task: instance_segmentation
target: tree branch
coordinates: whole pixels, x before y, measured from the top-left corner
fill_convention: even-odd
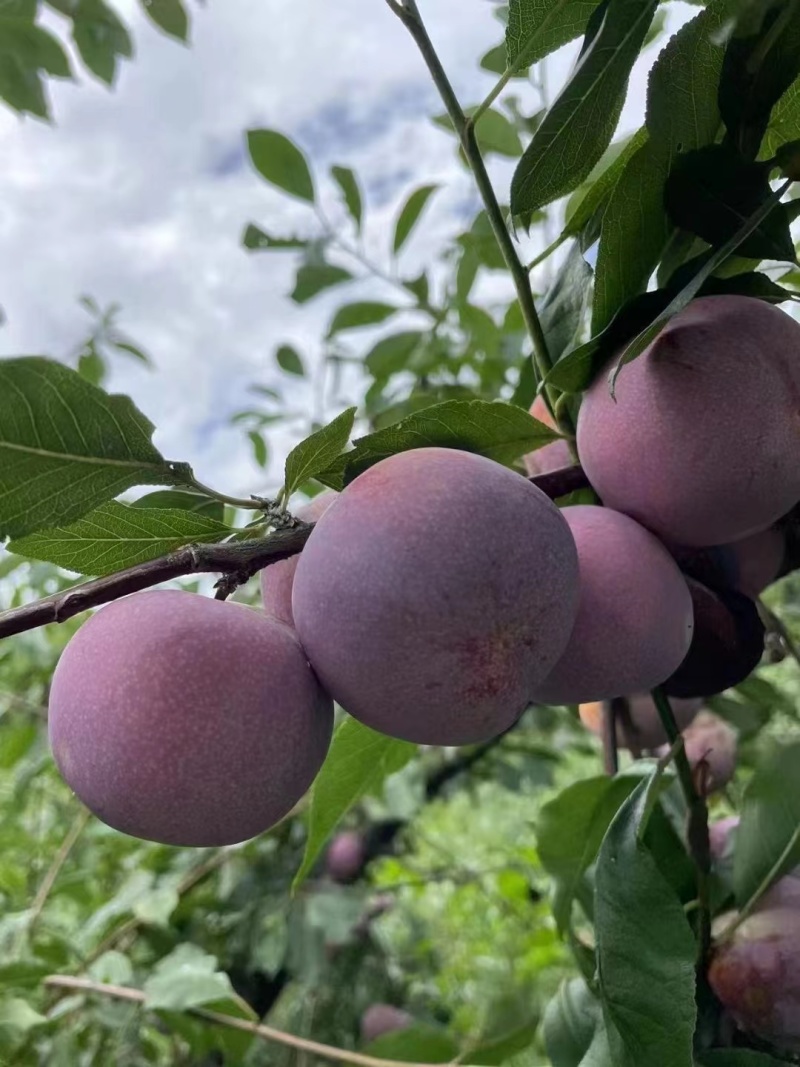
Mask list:
[[[187,1009],[186,1014],[210,1023],[241,1031],[262,1040],[276,1043],[310,1053],[338,1063],[351,1064],[355,1067],[432,1067],[428,1064],[403,1062],[378,1058],[338,1048],[300,1037],[245,1019],[201,1008]],[[61,989],[76,993],[88,993],[125,1001],[146,1007],[146,996],[142,991],[131,987],[106,984],[69,976],[52,975],[44,978],[44,986],[53,989]]]

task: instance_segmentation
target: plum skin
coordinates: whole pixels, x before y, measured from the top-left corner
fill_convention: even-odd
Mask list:
[[[132,836],[172,845],[217,846],[253,838],[283,818],[304,794],[322,765],[330,742],[333,720],[332,700],[322,691],[292,630],[246,607],[176,590],[157,590],[134,594],[104,607],[80,628],[65,649],[55,671],[50,694],[49,729],[52,752],[63,777],[78,796],[104,823]]]
[[[632,731],[626,731],[624,723],[617,721],[617,742],[620,747],[653,750],[666,743],[667,738],[652,697],[647,693],[638,693],[628,697]],[[688,727],[702,706],[702,699],[687,700],[673,699],[669,701],[677,724],[680,729]],[[581,720],[586,727],[597,735],[602,735],[602,702],[580,703],[579,712]]]
[[[263,569],[260,574],[261,580],[262,603],[267,614],[290,626],[294,626],[291,601],[294,578],[299,560],[299,554],[286,559],[277,561]],[[334,490],[326,490],[295,511],[296,518],[308,523],[315,523],[339,494]]]
[[[737,541],[779,520],[800,498],[800,326],[784,312],[753,297],[715,296],[699,298],[674,317],[640,357],[624,367],[616,384],[616,399],[611,398],[606,373],[601,373],[584,397],[577,425],[578,454],[590,481],[605,504],[631,515],[668,542],[688,546],[705,546]]]
[[[556,665],[531,694],[538,703],[569,704],[609,699],[656,687],[679,666],[690,646],[693,622],[692,603],[688,587],[674,560],[656,538],[632,519],[611,509],[588,504],[564,508],[562,513],[574,535],[579,558],[581,588],[578,615],[566,649]]]
[[[326,871],[333,881],[343,884],[348,884],[356,880],[363,869],[366,859],[366,845],[363,835],[355,831],[345,831],[336,835],[331,842],[327,850],[325,862]]]
[[[425,447],[386,458],[356,478],[322,516],[308,540],[297,567],[293,591],[293,612],[298,635],[321,682],[343,708],[366,725],[394,737],[421,744],[458,745],[486,740],[509,728],[528,705],[533,687],[545,676],[565,647],[575,616],[578,592],[577,554],[569,529],[554,504],[524,477],[483,457],[456,450]]]
[[[408,1028],[414,1021],[412,1016],[407,1012],[388,1004],[376,1003],[367,1008],[361,1017],[360,1028],[361,1040],[362,1044],[368,1044],[376,1040],[384,1034]]]

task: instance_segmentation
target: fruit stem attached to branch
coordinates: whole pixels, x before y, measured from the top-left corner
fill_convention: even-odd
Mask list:
[[[704,799],[696,787],[692,771],[669,700],[662,688],[658,687],[652,691],[652,696],[670,746],[675,748],[674,760],[688,810],[687,829],[687,841],[689,853],[696,868],[699,953],[701,966],[706,957],[711,943],[710,876],[711,859],[708,824],[708,809]]]
[[[387,0],[388,5],[406,27],[414,40],[429,70],[459,139],[467,161],[472,171],[490,223],[514,283],[524,320],[533,345],[534,355],[533,363],[539,388],[553,366],[546,339],[535,305],[528,271],[517,254],[477,143],[474,121],[466,117],[427,31],[415,0],[404,0],[402,4]],[[574,435],[574,428],[569,413],[565,411],[557,425],[566,436]],[[553,399],[543,387],[542,394],[552,417],[556,420]]]

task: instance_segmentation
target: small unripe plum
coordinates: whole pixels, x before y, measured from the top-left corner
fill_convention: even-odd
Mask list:
[[[263,606],[267,614],[290,626],[294,625],[291,603],[293,582],[300,554],[272,563],[261,571],[261,585]],[[296,510],[296,518],[308,523],[315,523],[339,494],[334,490],[327,490]]]
[[[630,725],[618,719],[616,726],[617,742],[620,747],[653,750],[665,743],[667,739],[657,709],[651,696],[645,692],[628,697]],[[670,701],[673,714],[680,729],[687,727],[694,718],[702,705],[701,699],[682,700],[674,699]],[[603,727],[603,702],[593,702],[579,705],[579,713],[582,721],[594,734],[601,735]]]
[[[691,579],[687,579],[694,610],[694,630],[689,651],[677,670],[663,683],[667,695],[685,698],[712,696],[740,683],[749,676],[761,660],[764,648],[764,627],[753,600],[733,589],[713,591],[702,584]]]
[[[690,546],[722,544],[741,539],[774,523],[800,499],[800,325],[780,309],[754,298],[728,295],[699,298],[674,317],[640,357],[623,368],[616,384],[616,399],[611,397],[606,373],[601,373],[583,399],[577,429],[578,453],[591,483],[606,505],[629,514],[668,542]]]
[[[565,467],[571,466],[575,462],[566,439],[553,442],[525,455],[523,461],[529,477],[547,473]],[[551,415],[543,398],[540,394],[534,401],[530,409],[530,414],[545,425],[552,429],[557,429],[555,421]]]
[[[366,858],[366,849],[363,835],[355,831],[345,831],[335,836],[328,848],[326,855],[325,865],[327,873],[333,881],[343,884],[347,884],[356,880],[362,871]]]
[[[728,723],[710,711],[702,711],[683,732],[684,748],[699,791],[703,796],[708,796],[726,786],[732,779],[736,769],[737,747],[737,733]],[[662,753],[666,753],[668,746],[664,746]]]
[[[545,677],[565,648],[577,611],[578,567],[574,541],[560,512],[541,491],[519,474],[481,456],[442,448],[422,448],[388,457],[357,477],[338,497],[317,523],[298,562],[293,591],[293,613],[300,640],[324,686],[344,709],[363,723],[390,736],[422,744],[457,745],[485,741],[509,728],[526,708],[536,685]]]
[[[327,754],[333,723],[332,702],[320,687],[292,630],[247,607],[176,590],[157,590],[135,594],[108,605],[85,622],[65,648],[54,674],[50,693],[49,730],[52,751],[64,779],[92,812],[108,825],[136,837],[174,845],[219,846],[253,838],[282,819],[306,792]]]
[[[369,1044],[385,1034],[396,1031],[406,1029],[413,1024],[413,1017],[407,1012],[388,1004],[376,1003],[367,1008],[361,1017],[360,1030],[362,1044]]]
[[[795,872],[778,881],[764,896],[751,914],[738,927],[730,940],[723,941],[713,954],[707,978],[715,994],[742,1030],[758,1036],[787,1051],[800,1049],[800,881]],[[726,915],[715,923],[715,930],[724,930],[734,916]]]
[[[728,853],[740,821],[738,816],[730,816],[713,822],[709,826],[709,842],[712,859],[716,862],[720,862],[725,859]]]
[[[536,702],[559,704],[603,700],[656,687],[675,670],[687,653],[692,636],[692,604],[687,585],[674,560],[654,536],[629,517],[608,508],[582,505],[564,508],[562,512],[574,536],[579,558],[580,598],[577,619],[564,654],[543,682],[532,691]]]

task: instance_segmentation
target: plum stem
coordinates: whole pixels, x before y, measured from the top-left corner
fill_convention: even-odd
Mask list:
[[[688,849],[696,870],[699,954],[701,966],[706,957],[711,943],[710,878],[711,859],[708,824],[708,810],[705,800],[696,787],[691,767],[683,744],[683,740],[668,698],[661,687],[656,687],[651,694],[669,743],[674,750],[673,757],[688,810],[687,829],[687,841]]]
[[[338,1048],[281,1031],[269,1026],[224,1013],[197,1007],[186,1010],[186,1014],[208,1023],[238,1030],[265,1041],[276,1043],[338,1063],[351,1064],[355,1067],[430,1067],[421,1063],[405,1063],[395,1060],[387,1060]],[[147,998],[143,991],[130,987],[96,982],[86,979],[62,975],[51,975],[44,978],[43,983],[47,988],[98,995],[135,1004],[147,1008]]]
[[[544,331],[535,306],[529,273],[517,253],[477,142],[474,119],[467,116],[462,108],[425,26],[416,0],[386,0],[389,7],[397,16],[412,36],[427,66],[458,137],[467,162],[472,172],[492,229],[514,283],[525,324],[533,345],[533,367],[537,382],[550,414],[565,436],[574,436],[575,429],[570,413],[565,410],[558,419],[555,413],[554,396],[542,385],[553,366]]]

